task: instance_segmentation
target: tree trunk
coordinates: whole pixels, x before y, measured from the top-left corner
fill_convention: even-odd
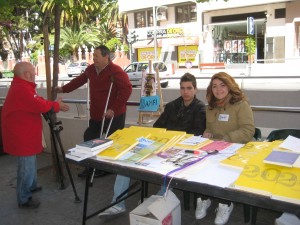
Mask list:
[[[49,100],[53,100],[51,84],[51,73],[50,67],[49,46],[49,35],[48,31],[49,27],[49,19],[50,15],[49,14],[49,10],[46,10],[43,25],[44,44],[45,58],[46,73],[47,93],[47,99]],[[56,180],[59,181],[59,172],[60,174],[58,162],[56,156],[57,156],[57,152],[55,152],[55,148],[57,151],[59,147],[55,137],[55,132],[54,130],[50,130],[50,136],[51,134],[50,140],[52,140],[51,142],[52,164],[53,162],[53,173]],[[56,125],[56,114],[54,113],[50,113],[52,123],[51,123],[54,128]],[[56,85],[58,80],[56,75]],[[53,65],[53,70],[54,70],[54,66]],[[59,18],[57,19],[60,19],[60,15]],[[60,175],[63,176],[63,174]],[[52,64],[54,65],[55,63]]]
[[[49,10],[46,10],[44,19],[43,24],[43,28],[44,44],[45,62],[46,75],[47,93],[47,99],[49,100],[53,99],[51,97],[51,75],[50,66],[49,49],[49,35],[48,31],[49,27],[49,19],[50,15],[49,14]]]
[[[54,26],[55,30],[54,43],[53,62],[53,76],[52,85],[53,83],[52,90],[52,100],[54,100],[57,98],[57,94],[55,90],[55,87],[58,86],[58,82],[59,66],[59,52],[60,34],[60,27],[61,11],[60,6],[57,4],[56,3],[55,10],[55,21]]]

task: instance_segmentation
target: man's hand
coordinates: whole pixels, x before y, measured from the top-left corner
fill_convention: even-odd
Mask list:
[[[62,87],[57,87],[59,86],[55,87],[55,91],[58,93],[63,93],[63,91]]]
[[[103,114],[103,118],[106,117],[104,118],[108,118],[108,119],[113,117],[114,115],[114,111],[110,109],[108,109],[106,113]]]
[[[65,112],[69,110],[69,106],[62,101],[62,97],[59,97],[57,100],[58,104],[59,102],[60,110],[64,112]]]

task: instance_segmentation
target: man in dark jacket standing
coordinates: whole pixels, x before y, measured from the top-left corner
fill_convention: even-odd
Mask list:
[[[99,138],[102,125],[102,118],[105,117],[104,128],[104,133],[108,132],[108,136],[119,129],[123,129],[125,125],[126,108],[126,104],[132,92],[132,86],[127,75],[122,68],[110,61],[110,51],[106,46],[102,45],[95,48],[93,57],[94,63],[86,68],[86,70],[80,75],[67,84],[61,87],[57,87],[56,90],[60,93],[68,93],[76,89],[85,84],[89,81],[90,91],[90,116],[89,125],[84,134],[84,141]],[[107,101],[111,84],[112,84],[111,92],[107,107],[107,111],[105,112],[106,101]],[[113,119],[110,130],[107,132],[108,125],[112,116]],[[103,171],[97,171],[96,176],[101,176],[105,174]],[[85,171],[78,176],[83,176],[87,173]]]
[[[41,190],[41,187],[37,186],[37,178],[36,155],[42,152],[43,148],[42,143],[42,119],[41,114],[49,111],[52,109],[56,112],[69,110],[69,106],[62,102],[61,97],[55,102],[46,100],[37,95],[36,89],[35,78],[36,74],[35,69],[29,62],[18,62],[13,69],[14,77],[4,103],[2,110],[2,132],[4,152],[16,156],[18,161],[17,182],[17,199],[20,208],[37,208],[41,202],[32,198],[32,192]]]

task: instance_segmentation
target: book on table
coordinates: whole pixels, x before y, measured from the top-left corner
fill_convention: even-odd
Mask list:
[[[263,159],[270,153],[271,149],[266,149],[260,152],[249,160],[247,164],[244,167],[241,174],[233,184],[235,189],[243,190],[263,195],[270,196],[272,195],[272,191],[277,181],[277,178],[280,174],[280,166],[276,165],[267,164],[263,162]]]
[[[79,152],[76,152],[76,148],[71,148],[73,149],[69,149],[65,155],[66,158],[71,159],[75,161],[81,161],[88,158],[92,157],[91,153],[87,152],[87,151],[83,153]]]
[[[76,149],[78,149],[88,151],[93,151],[101,149],[104,149],[112,145],[113,141],[112,139],[98,138],[91,140],[80,143],[81,144],[76,144]]]
[[[283,150],[273,149],[273,150],[264,160],[263,159],[264,163],[272,164],[289,167],[293,167],[295,166],[299,167],[300,165],[300,154],[296,152],[294,152],[287,150]]]
[[[123,138],[125,139],[120,139],[109,147],[97,154],[96,157],[98,159],[105,159],[116,160],[131,149],[138,144],[138,141],[132,138]]]
[[[139,162],[146,158],[160,149],[164,144],[156,141],[152,141],[152,143],[147,145],[144,144],[139,142],[135,147],[130,150],[132,151],[127,152],[127,154],[122,157],[121,157],[120,161],[121,160],[134,163],[135,162]]]
[[[236,153],[221,161],[220,160],[220,164],[226,166],[234,168],[241,170],[245,167],[251,158],[255,156],[261,152],[266,150],[267,148],[267,151],[272,151],[270,150],[274,147],[279,145],[277,144],[282,142],[249,142],[246,144],[238,150],[237,149]]]
[[[96,155],[102,151],[110,147],[112,145],[108,145],[103,147],[92,151],[90,150],[82,149],[74,148],[73,152],[75,153],[89,155],[91,157]]]
[[[300,204],[300,168],[290,167],[281,167],[281,172],[273,189],[271,198],[274,199],[285,201],[297,204]]]

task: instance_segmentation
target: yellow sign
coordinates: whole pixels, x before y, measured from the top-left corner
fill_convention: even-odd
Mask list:
[[[178,63],[181,65],[185,64],[186,61],[192,62],[194,64],[196,61],[197,54],[198,50],[198,46],[194,45],[192,46],[178,46]]]
[[[137,49],[138,51],[138,61],[140,62],[152,60],[153,61],[155,57],[154,48],[141,48]],[[161,52],[161,48],[157,48],[157,58],[159,59]]]

